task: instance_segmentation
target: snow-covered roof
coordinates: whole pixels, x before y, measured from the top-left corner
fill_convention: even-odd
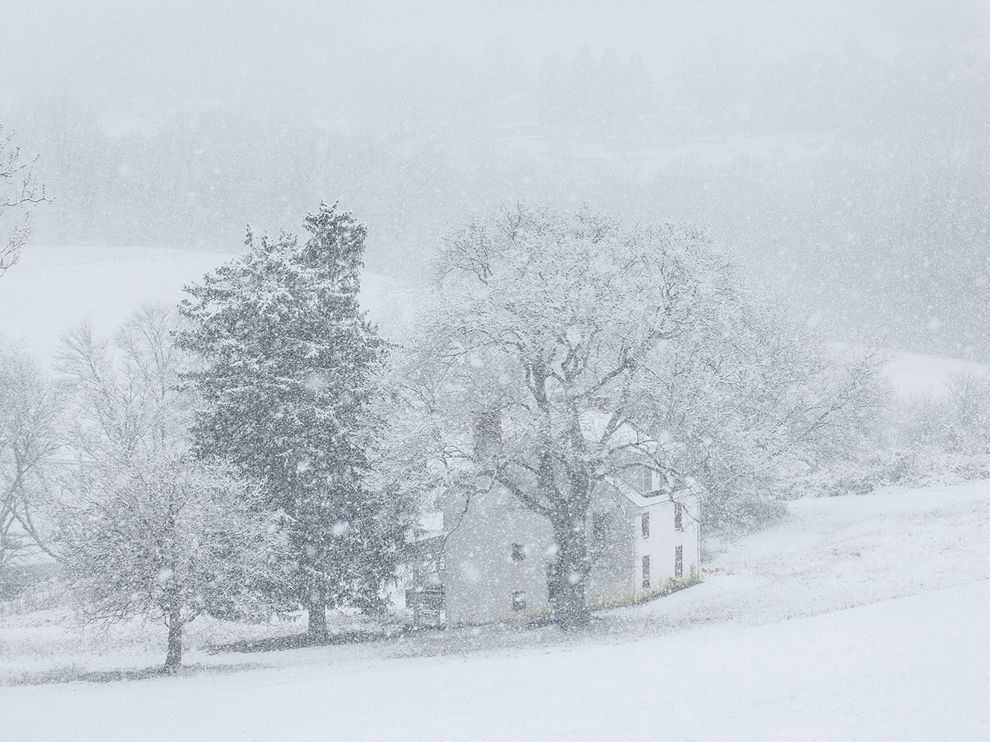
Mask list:
[[[444,535],[444,516],[442,511],[429,511],[420,514],[410,540],[417,541],[427,540]]]
[[[658,492],[652,495],[645,495],[631,485],[620,478],[612,477],[605,477],[605,482],[634,505],[638,507],[648,507],[675,497],[693,496],[700,494],[699,484],[692,478],[688,477],[680,481],[678,486],[669,492]]]
[[[644,450],[649,450],[658,443],[667,444],[671,436],[664,434],[658,437],[644,434],[627,422],[621,423],[611,437],[609,442],[613,444],[640,444]],[[579,416],[583,434],[589,441],[600,441],[606,430],[612,416],[609,412],[595,408],[591,408],[581,412]]]

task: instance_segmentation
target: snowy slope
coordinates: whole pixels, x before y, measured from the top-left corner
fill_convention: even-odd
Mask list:
[[[130,741],[177,740],[495,740],[750,740],[757,742],[812,740],[981,740],[990,738],[990,711],[984,702],[990,690],[985,661],[990,652],[990,635],[985,631],[990,584],[984,583],[801,620],[748,628],[726,627],[613,645],[591,643],[564,649],[520,651],[498,656],[336,662],[328,658],[326,665],[143,682],[20,688],[0,691],[1,723],[10,739]]]
[[[189,654],[202,668],[183,677],[126,683],[78,683],[0,689],[0,727],[14,739],[75,740],[316,740],[678,739],[683,740],[877,740],[990,739],[990,674],[986,669],[990,641],[990,482],[965,485],[796,502],[784,524],[744,541],[718,559],[705,584],[645,605],[611,611],[585,636],[561,636],[553,629],[526,631],[493,628],[426,635],[397,641],[246,655]],[[25,660],[0,660],[0,678],[12,678]],[[0,623],[0,637],[19,632],[14,625]],[[105,665],[114,660],[105,655],[82,664]],[[133,666],[133,658],[117,657],[120,666]],[[0,651],[17,652],[11,641]]]
[[[182,285],[199,280],[203,275],[233,256],[229,253],[146,247],[62,247],[28,246],[20,263],[0,279],[0,336],[19,343],[42,359],[49,359],[56,352],[61,334],[84,319],[90,319],[100,332],[109,333],[135,308],[144,303],[175,303],[182,297]],[[884,372],[898,393],[905,396],[941,392],[948,375],[959,373],[990,374],[990,368],[983,364],[920,354],[893,352]],[[415,287],[393,278],[367,272],[363,277],[362,302],[384,333],[394,338],[402,336],[410,327],[417,305],[423,302]]]
[[[945,382],[948,377],[955,375],[973,375],[990,377],[990,368],[985,364],[971,361],[914,353],[902,352],[894,354],[885,367],[885,374],[892,383],[897,393],[903,396],[913,396],[927,394],[939,395],[945,391]]]
[[[990,712],[984,703],[990,688],[985,664],[990,638],[985,630],[990,584],[982,584],[776,625],[703,631],[615,645],[585,645],[565,650],[529,650],[508,655],[338,663],[232,675],[132,683],[8,689],[0,697],[10,739],[130,741],[135,740],[443,740],[787,740],[977,740],[990,738]]]
[[[0,278],[0,334],[15,342],[42,359],[49,359],[56,352],[61,334],[84,319],[91,321],[101,333],[111,333],[135,307],[148,303],[175,303],[182,298],[182,285],[200,280],[204,274],[233,256],[228,253],[143,247],[62,247],[28,246],[18,264]],[[399,281],[368,272],[363,279],[363,301],[373,319],[382,323],[384,330],[389,331],[406,317],[407,301],[402,298],[403,290]]]
[[[91,320],[101,332],[110,333],[135,308],[145,303],[176,303],[182,296],[182,285],[199,280],[206,273],[232,257],[232,253],[147,247],[61,247],[29,246],[20,262],[0,279],[0,335],[17,342],[44,360],[55,354],[61,334],[85,318]],[[990,375],[990,369],[984,364],[900,351],[892,354],[884,372],[899,394],[906,396],[943,391],[945,379],[951,374],[970,373]],[[423,301],[414,287],[392,278],[367,272],[363,277],[362,303],[388,336],[399,337],[411,326],[416,306]]]

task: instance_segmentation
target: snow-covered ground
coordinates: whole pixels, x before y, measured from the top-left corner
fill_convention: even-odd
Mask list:
[[[715,560],[704,584],[651,603],[610,611],[587,633],[562,637],[554,628],[518,630],[497,627],[424,634],[376,642],[250,654],[189,652],[194,668],[181,677],[0,687],[0,730],[4,739],[61,740],[309,740],[488,739],[877,740],[990,740],[990,670],[990,482],[794,502],[783,524],[743,541]],[[0,682],[41,678],[54,661],[42,648],[75,646],[57,661],[73,663],[77,671],[113,667],[139,670],[159,660],[160,647],[141,644],[139,634],[95,639],[90,631],[72,635],[44,622],[58,619],[50,613],[0,619]],[[218,627],[204,624],[193,640],[204,643]]]
[[[982,363],[960,359],[955,359],[916,353],[900,352],[892,355],[884,369],[886,376],[892,383],[897,393],[903,396],[915,396],[929,393],[939,395],[945,391],[945,381],[952,375],[972,375],[990,378],[990,367]]]
[[[553,627],[527,630],[491,627],[277,652],[209,652],[209,646],[300,631],[298,624],[251,628],[200,619],[189,630],[188,672],[178,678],[160,679],[152,671],[162,660],[162,626],[131,624],[108,631],[66,628],[72,616],[63,608],[0,617],[0,740],[501,739],[870,740],[990,739],[990,711],[981,704],[990,693],[990,632],[990,482],[795,502],[785,523],[747,539],[713,561],[704,584],[652,603],[606,612],[589,632],[562,637]],[[22,262],[0,280],[0,334],[22,341],[40,360],[50,360],[64,331],[86,317],[106,334],[142,303],[177,302],[183,287],[231,256],[220,252],[133,248],[28,248]],[[885,371],[900,394],[937,393],[950,372],[988,373],[986,366],[914,354],[894,354]],[[401,332],[418,300],[400,281],[366,273],[363,303],[388,333]]]

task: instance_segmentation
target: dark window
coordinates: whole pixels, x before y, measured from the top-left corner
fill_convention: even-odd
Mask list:
[[[596,545],[600,545],[607,540],[609,528],[609,518],[607,514],[601,513],[594,513],[592,517],[592,540]]]
[[[683,575],[683,547],[678,545],[675,549],[674,577],[680,577]]]
[[[674,521],[675,529],[679,531],[683,531],[683,508],[682,503],[676,502],[674,512]]]
[[[512,560],[517,562],[524,561],[526,556],[526,550],[524,544],[512,543],[511,556]]]
[[[517,591],[513,593],[512,604],[512,610],[517,611],[526,610],[526,593],[522,591]]]
[[[641,517],[641,532],[643,538],[648,538],[650,534],[650,516],[649,512],[644,512]]]
[[[649,588],[651,584],[650,571],[650,558],[648,555],[642,557],[642,588]]]
[[[492,456],[497,451],[501,444],[501,423],[499,410],[487,410],[476,414],[474,421],[474,448],[477,455],[484,457]]]
[[[642,491],[647,494],[651,493],[654,489],[653,484],[653,470],[649,467],[642,467],[642,476],[641,483]]]

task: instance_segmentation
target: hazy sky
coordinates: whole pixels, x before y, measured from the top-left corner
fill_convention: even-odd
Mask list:
[[[441,47],[473,55],[493,44],[507,44],[533,61],[554,53],[569,55],[582,44],[639,53],[657,73],[685,50],[723,43],[742,43],[757,52],[780,56],[807,49],[836,49],[853,42],[876,53],[949,39],[984,44],[988,7],[946,1],[860,0],[856,1],[772,0],[622,0],[605,3],[586,0],[527,2],[520,0],[442,0],[426,3],[376,0],[360,2],[189,0],[138,2],[131,0],[31,0],[5,0],[0,62],[5,75],[0,97],[29,89],[35,93],[71,86],[96,96],[120,93],[159,96],[182,92],[189,95],[223,95],[223,87],[252,83],[266,89],[316,80],[333,72],[320,68],[320,61],[331,53],[371,51],[388,52]]]
[[[443,230],[497,204],[521,200],[586,203],[634,217],[705,225],[766,279],[838,316],[886,300],[912,346],[926,348],[935,326],[953,353],[990,352],[981,313],[990,305],[969,284],[980,273],[990,221],[986,182],[989,66],[990,0],[475,0],[323,2],[316,0],[0,0],[0,123],[15,129],[26,152],[39,154],[37,172],[56,200],[35,219],[35,241],[58,244],[166,245],[238,250],[245,222],[261,229],[291,228],[322,199],[339,199],[369,225],[369,264],[403,276],[424,262]]]

